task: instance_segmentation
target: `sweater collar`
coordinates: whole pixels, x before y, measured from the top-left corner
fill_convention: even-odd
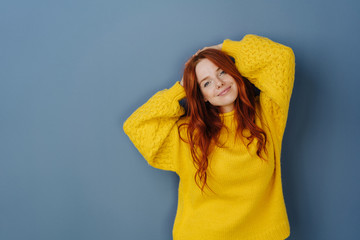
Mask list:
[[[220,118],[221,117],[225,117],[234,116],[235,112],[235,110],[232,110],[232,111],[224,113],[219,113]]]

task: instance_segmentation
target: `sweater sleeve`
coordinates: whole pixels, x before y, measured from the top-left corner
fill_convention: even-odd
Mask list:
[[[233,57],[236,65],[240,73],[256,86],[260,91],[260,102],[261,108],[269,114],[273,119],[277,136],[282,139],[286,124],[291,95],[294,83],[295,63],[295,57],[291,48],[272,41],[264,37],[248,34],[240,41],[234,41],[227,39],[223,41],[222,51]]]
[[[179,147],[179,139],[178,128],[176,123],[180,116],[184,114],[184,109],[179,103],[180,100],[186,96],[184,89],[177,81],[170,89],[166,89],[158,92],[148,100],[145,104],[140,107],[124,122],[123,127],[124,131],[128,136],[135,146],[151,166],[164,170],[176,171],[177,167],[176,158]]]

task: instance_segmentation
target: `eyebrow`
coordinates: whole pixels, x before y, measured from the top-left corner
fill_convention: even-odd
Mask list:
[[[200,81],[200,84],[204,81],[208,79],[210,77],[208,76],[204,78]],[[220,69],[220,68],[219,66],[216,71],[217,73]]]

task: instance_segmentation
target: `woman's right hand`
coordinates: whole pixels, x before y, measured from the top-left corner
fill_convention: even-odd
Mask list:
[[[180,82],[180,85],[183,86],[183,77]]]

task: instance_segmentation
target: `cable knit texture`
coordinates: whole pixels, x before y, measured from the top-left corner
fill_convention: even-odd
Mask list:
[[[256,154],[257,138],[252,142],[247,149],[243,142],[236,138],[236,124],[233,111],[219,115],[229,130],[221,129],[220,141],[226,144],[222,148],[216,147],[209,156],[208,178],[207,182],[213,191],[206,189],[203,194],[194,181],[195,169],[188,143],[181,140],[179,136],[186,137],[186,128],[178,129],[179,125],[187,121],[187,117],[181,117],[184,113],[184,109],[180,106],[179,101],[186,96],[183,88],[177,81],[171,88],[160,91],[134,112],[125,122],[123,127],[126,134],[151,166],[165,170],[175,171],[180,176],[178,199],[178,207],[173,230],[173,240],[283,240],[289,236],[290,230],[282,189],[280,157],[282,140],[286,124],[290,99],[293,87],[295,63],[293,51],[288,47],[274,42],[266,38],[254,35],[247,35],[240,41],[224,40],[222,50],[234,58],[237,67],[242,75],[249,79],[260,91],[260,95],[256,99],[256,115],[255,123],[265,131],[268,137],[267,148],[268,152],[266,161],[261,160]],[[248,135],[250,131],[245,129],[243,134]],[[248,139],[244,139],[246,145]]]

